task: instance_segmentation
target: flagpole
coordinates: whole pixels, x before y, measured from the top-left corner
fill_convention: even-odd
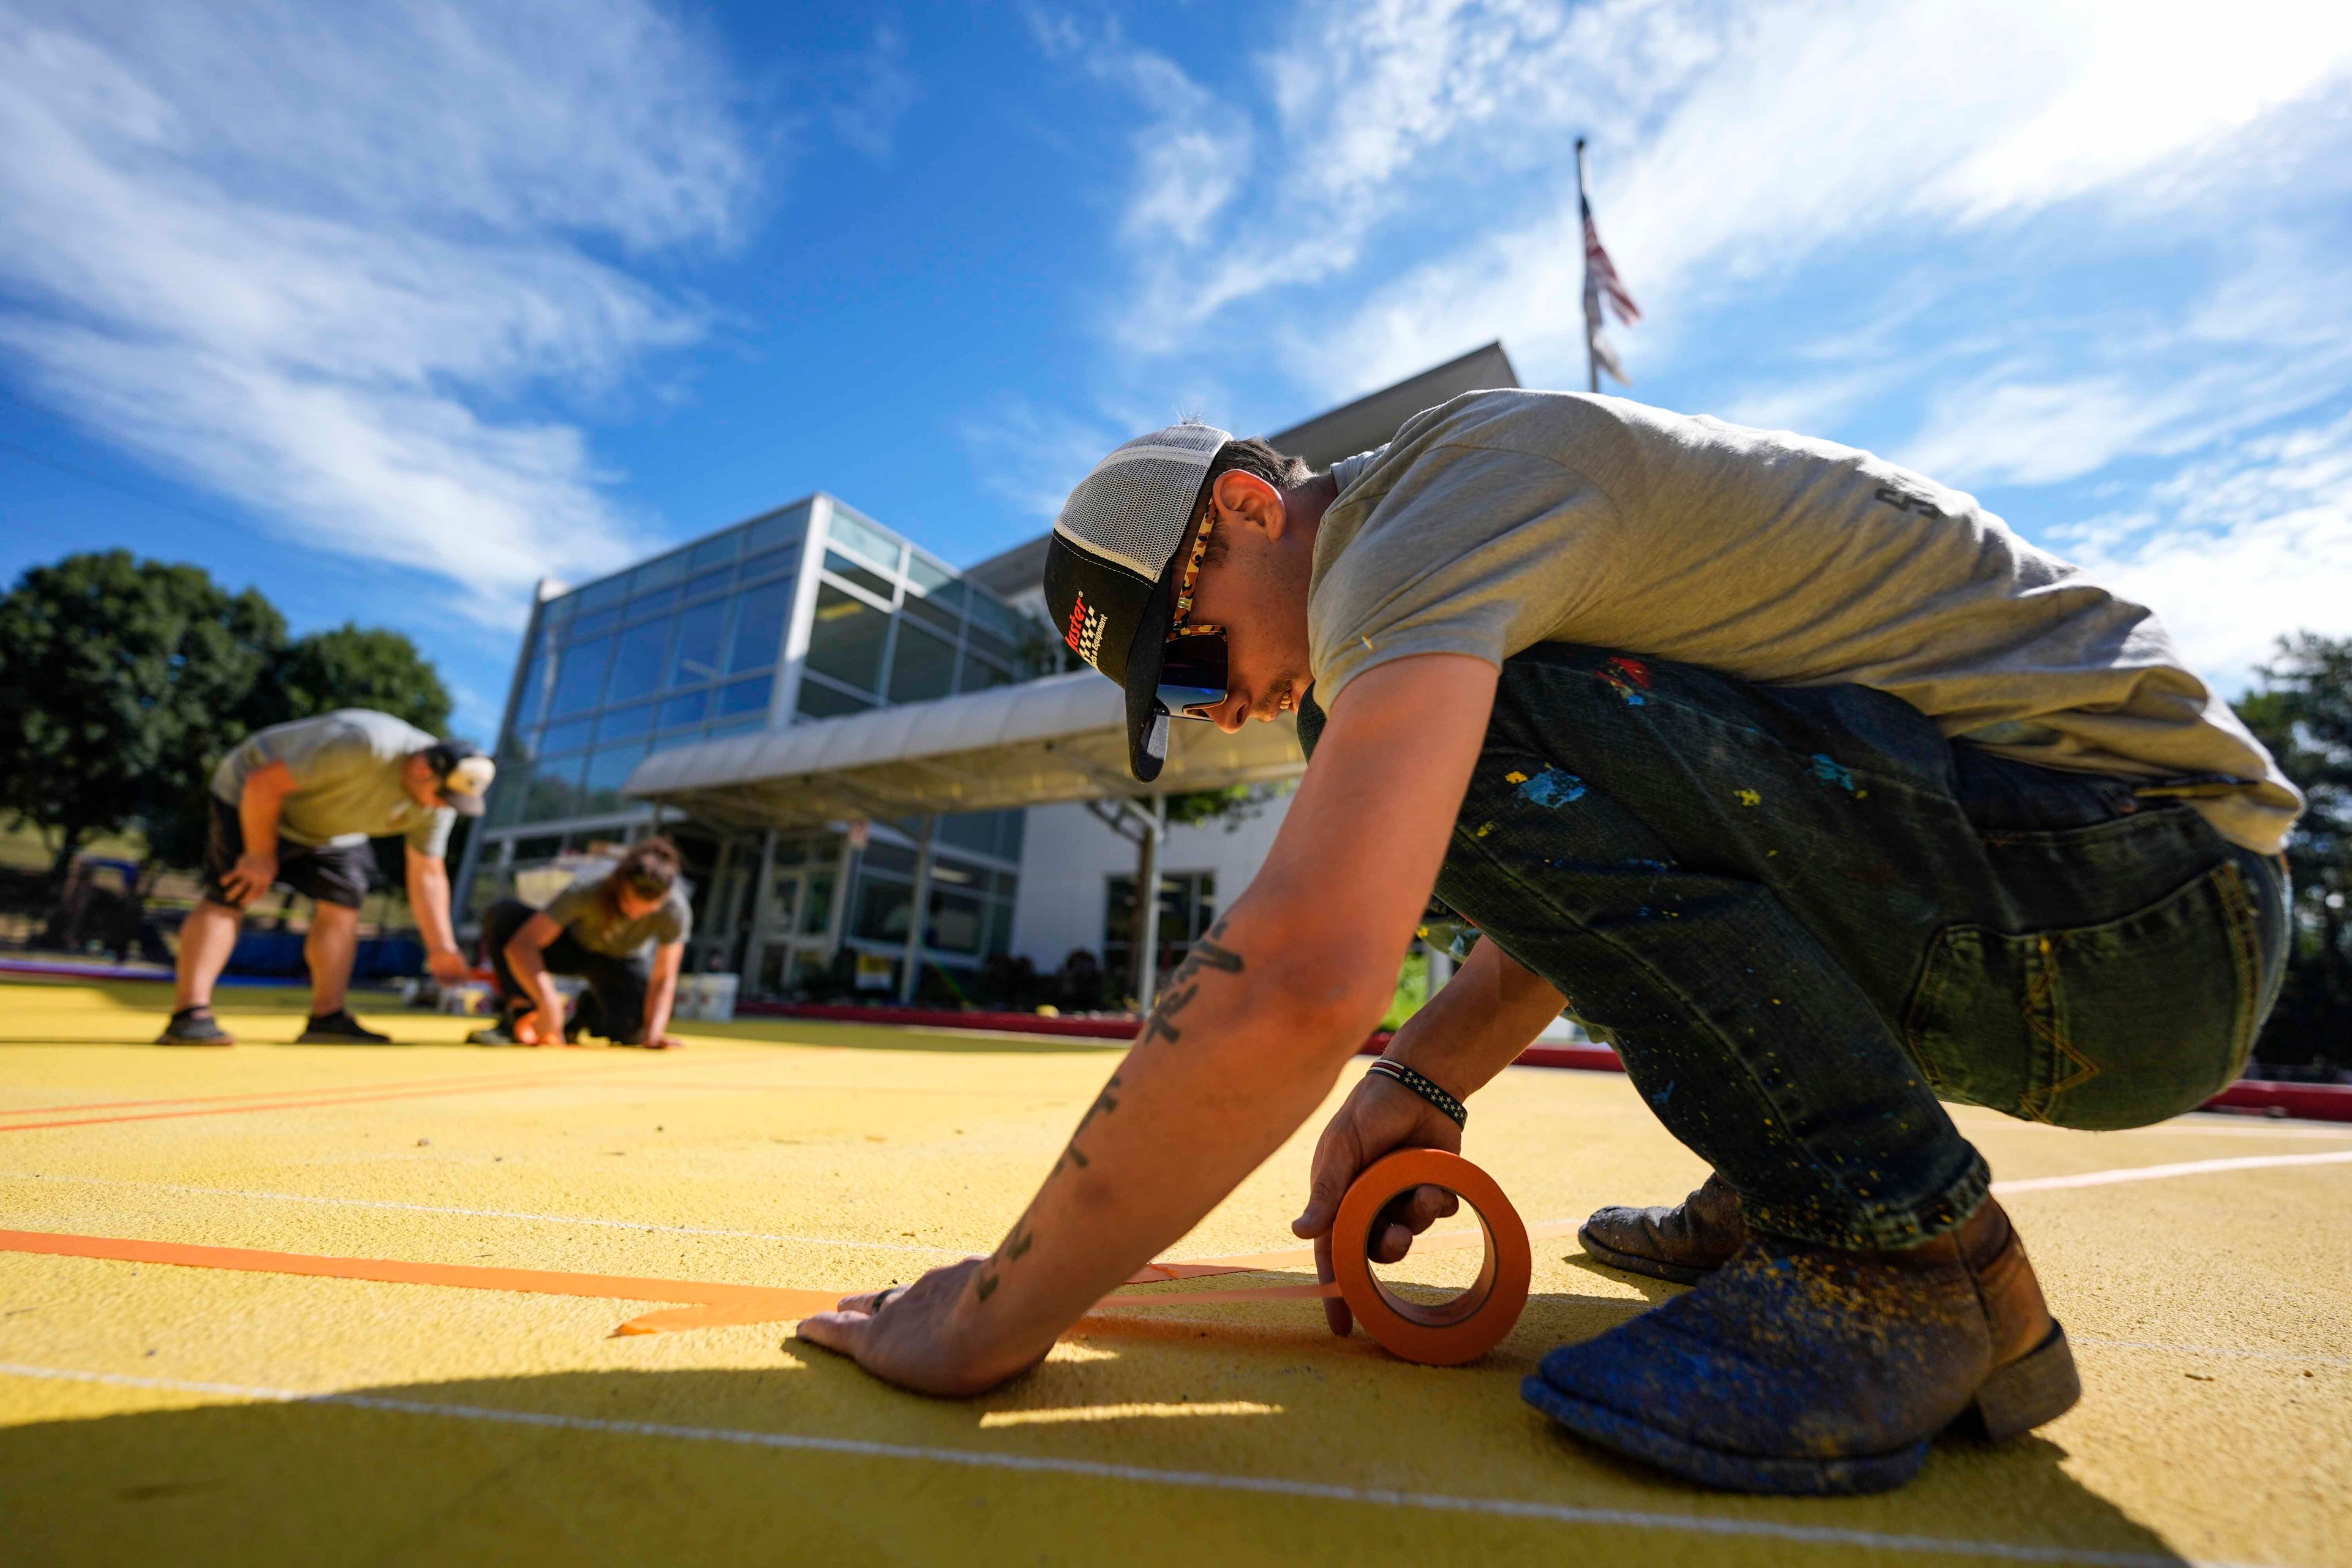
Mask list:
[[[1593,338],[1598,324],[1595,320],[1596,296],[1591,275],[1591,261],[1589,252],[1585,256],[1585,276],[1582,298],[1584,307],[1588,359],[1588,391],[1597,395],[1599,390],[1599,373]],[[1586,138],[1579,137],[1575,142],[1580,226],[1580,247],[1583,245],[1580,237],[1591,221],[1587,185]]]

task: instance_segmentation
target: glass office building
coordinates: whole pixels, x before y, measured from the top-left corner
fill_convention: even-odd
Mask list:
[[[533,610],[498,743],[499,776],[461,873],[471,914],[514,889],[516,874],[593,845],[623,842],[658,827],[679,837],[701,889],[691,967],[740,972],[747,992],[779,994],[856,967],[843,953],[863,954],[866,979],[910,994],[921,971],[953,991],[958,972],[1007,948],[1024,813],[973,814],[804,835],[748,834],[656,815],[619,794],[634,768],[654,751],[749,731],[1001,686],[1024,678],[1053,655],[1051,633],[901,537],[821,493],[571,591],[545,593]]]

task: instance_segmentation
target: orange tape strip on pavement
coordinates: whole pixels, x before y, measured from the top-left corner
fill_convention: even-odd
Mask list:
[[[1400,1356],[1431,1364],[1459,1364],[1484,1353],[1509,1331],[1524,1307],[1532,1264],[1525,1228],[1493,1179],[1465,1160],[1433,1150],[1404,1150],[1389,1155],[1363,1173],[1344,1197],[1334,1237],[1336,1280],[1165,1295],[1124,1289],[1105,1297],[1096,1309],[1168,1304],[1202,1305],[1341,1297],[1375,1341]],[[688,1303],[633,1317],[614,1331],[625,1335],[793,1321],[834,1308],[846,1292],[385,1259],[352,1258],[181,1243],[11,1230],[0,1231],[0,1250],[253,1272],[602,1299]],[[1390,1200],[1423,1184],[1444,1186],[1468,1200],[1481,1219],[1481,1231],[1424,1239],[1438,1248],[1483,1241],[1487,1254],[1478,1281],[1468,1292],[1435,1308],[1403,1301],[1373,1279],[1364,1256],[1371,1225]],[[1313,1253],[1300,1250],[1147,1265],[1126,1283],[1130,1286],[1296,1267]]]

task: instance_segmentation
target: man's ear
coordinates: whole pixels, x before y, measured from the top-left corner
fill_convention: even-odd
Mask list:
[[[1217,479],[1211,493],[1219,511],[1219,526],[1247,525],[1271,541],[1281,539],[1287,526],[1281,492],[1263,479],[1239,470],[1229,470]]]

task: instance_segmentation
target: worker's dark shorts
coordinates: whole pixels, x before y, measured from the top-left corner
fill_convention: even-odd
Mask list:
[[[278,864],[276,883],[322,903],[359,910],[370,888],[373,867],[373,852],[367,844],[309,847],[280,839],[278,848]],[[225,889],[222,879],[234,869],[246,847],[238,809],[213,796],[202,887],[205,900],[237,910],[244,906]]]

